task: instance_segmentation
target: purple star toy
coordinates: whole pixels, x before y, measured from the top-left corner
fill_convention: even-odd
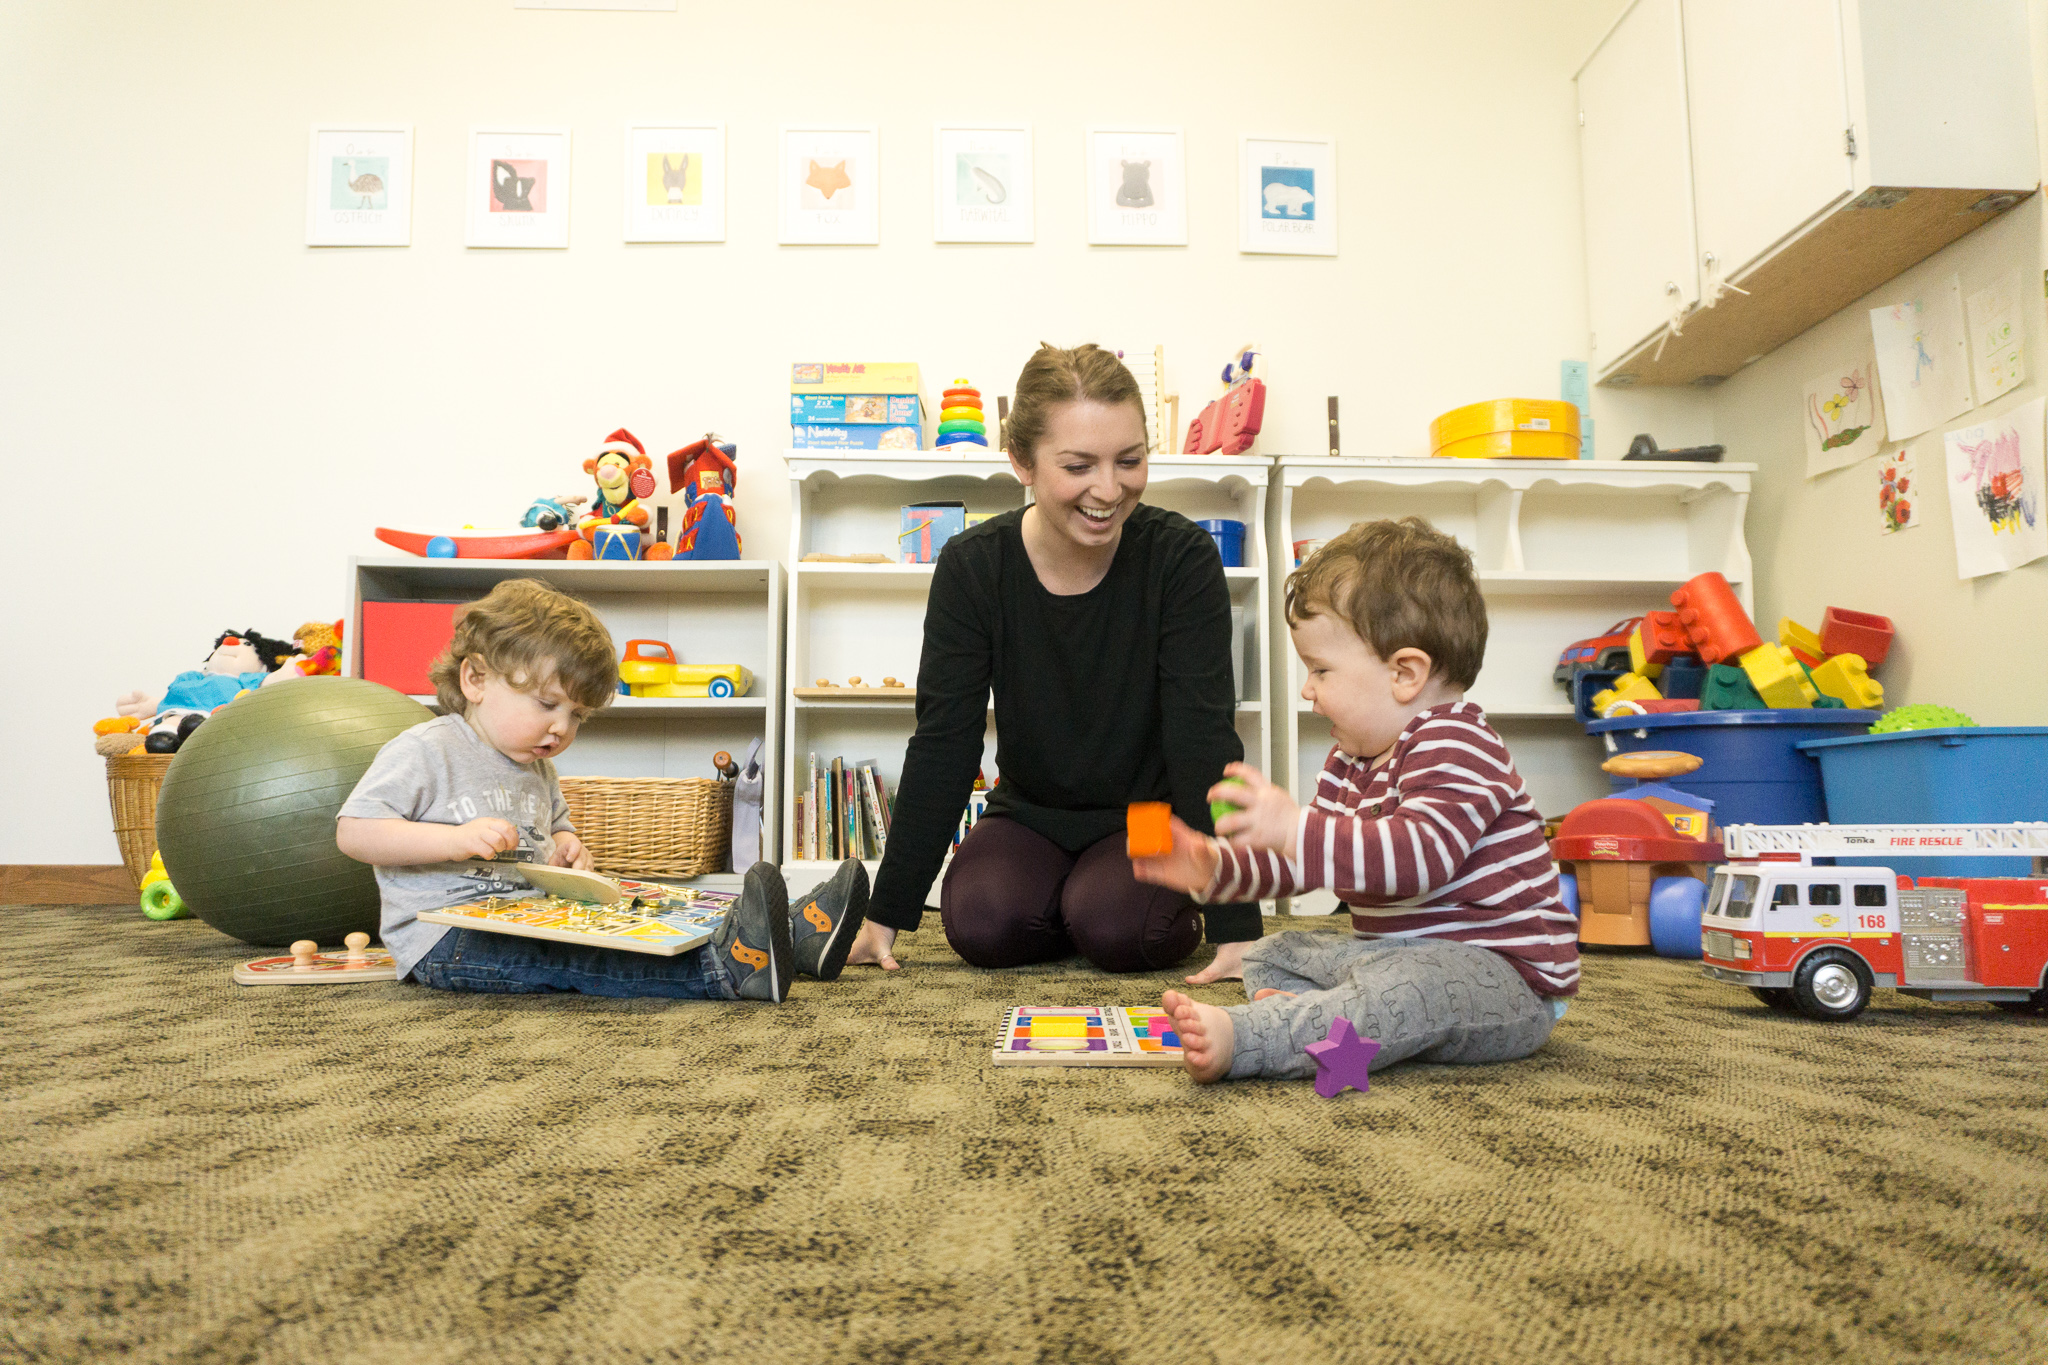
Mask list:
[[[1317,1066],[1316,1091],[1323,1098],[1335,1098],[1349,1085],[1362,1093],[1369,1090],[1369,1066],[1382,1045],[1377,1041],[1359,1036],[1348,1018],[1340,1016],[1333,1021],[1326,1041],[1308,1044],[1305,1050]]]

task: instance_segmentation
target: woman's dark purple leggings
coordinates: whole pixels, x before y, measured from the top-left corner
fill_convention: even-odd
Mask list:
[[[941,891],[941,918],[949,944],[967,963],[984,968],[1012,967],[1058,959],[1077,952],[1106,972],[1132,972],[1170,967],[1191,954],[1201,935],[1201,914],[1187,895],[1135,880],[1121,831],[1073,856],[1045,837],[1006,817],[987,817],[978,822],[955,851]]]

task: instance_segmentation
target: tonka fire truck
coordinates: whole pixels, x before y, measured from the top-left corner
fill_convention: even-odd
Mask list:
[[[1729,863],[1715,869],[1702,914],[1704,972],[1716,979],[1744,985],[1773,1009],[1792,1010],[1819,1020],[1848,1020],[1862,1011],[1879,985],[1935,1001],[1986,1001],[2012,1011],[2048,1006],[2048,822],[1996,825],[1802,826],[1729,826],[1722,832]],[[2032,856],[2034,876],[1973,878],[1896,876],[1887,866],[1815,866],[1814,857],[1881,856]]]

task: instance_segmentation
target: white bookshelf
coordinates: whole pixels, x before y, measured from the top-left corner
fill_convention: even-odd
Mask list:
[[[713,777],[712,755],[723,749],[741,761],[756,738],[763,742],[763,854],[773,858],[778,836],[783,638],[785,572],[776,560],[598,563],[592,561],[432,559],[392,554],[351,559],[343,673],[361,676],[362,603],[381,601],[467,602],[478,599],[505,578],[532,577],[588,602],[621,648],[636,637],[667,641],[683,664],[741,664],[755,676],[747,695],[728,698],[647,698],[619,696],[589,719],[556,766],[566,776]],[[737,872],[696,879],[701,884],[738,886]]]
[[[854,675],[873,685],[888,675],[914,686],[922,645],[923,619],[932,576],[931,565],[805,563],[806,553],[895,555],[903,505],[940,499],[964,502],[969,512],[999,513],[1025,505],[1029,497],[1004,456],[929,452],[826,452],[786,451],[791,487],[790,588],[786,648],[788,687],[811,685],[821,677],[843,685]],[[1261,763],[1271,750],[1272,708],[1266,660],[1271,651],[1266,513],[1270,461],[1262,457],[1157,457],[1151,463],[1145,501],[1199,519],[1226,517],[1245,522],[1245,568],[1225,570],[1233,606],[1244,611],[1244,699],[1237,706],[1237,725],[1249,759]],[[801,859],[794,798],[807,778],[808,755],[874,761],[893,794],[916,719],[912,700],[812,700],[785,694],[780,821],[784,875],[793,892],[820,881],[833,864]],[[992,780],[996,775],[992,715],[981,764]]]
[[[1485,664],[1471,695],[1505,739],[1540,810],[1553,815],[1608,792],[1599,745],[1585,735],[1552,671],[1563,647],[1633,615],[1669,607],[1669,593],[1697,573],[1713,570],[1726,576],[1748,609],[1753,604],[1751,564],[1743,530],[1753,464],[1671,462],[1460,460],[1281,456],[1276,459],[1270,534],[1276,557],[1291,567],[1294,541],[1331,538],[1357,521],[1420,515],[1473,551],[1488,609],[1489,633]],[[1275,644],[1270,664],[1275,694],[1288,698],[1294,716],[1276,732],[1275,770],[1288,775],[1298,800],[1310,792],[1331,744],[1329,726],[1299,698],[1302,673],[1283,622],[1284,571],[1272,574]],[[1322,913],[1334,908],[1334,897],[1319,891],[1294,903],[1295,913]]]

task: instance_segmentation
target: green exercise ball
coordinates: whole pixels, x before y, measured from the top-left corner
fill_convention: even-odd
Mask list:
[[[351,678],[313,677],[266,686],[219,709],[183,743],[165,774],[155,816],[159,849],[177,894],[200,920],[233,937],[257,946],[285,946],[300,938],[338,945],[351,931],[378,932],[380,897],[372,868],[341,853],[335,842],[335,815],[385,742],[433,716],[425,706],[383,685]]]

